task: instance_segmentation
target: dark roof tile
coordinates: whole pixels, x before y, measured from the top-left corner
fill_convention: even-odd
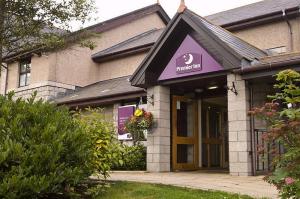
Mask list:
[[[189,10],[186,10],[186,12],[190,17],[193,21],[195,21],[198,25],[206,27],[209,31],[216,36],[238,54],[244,58],[245,58],[250,61],[261,58],[262,57],[267,55],[265,52],[258,48],[241,39],[235,35],[221,27],[217,25],[215,25],[211,23],[202,17],[193,12]]]
[[[163,31],[163,29],[153,29],[133,37],[120,43],[109,48],[94,54],[92,56],[93,59],[100,59],[103,57],[108,56],[114,54],[123,53],[121,52],[125,51],[143,46],[150,46],[154,44]]]
[[[211,22],[217,25],[223,26],[224,25],[233,23],[252,18],[272,13],[279,12],[285,9],[288,9],[300,6],[300,0],[263,0],[265,1],[260,1],[255,3],[232,9],[207,16],[205,18]]]
[[[130,76],[126,76],[122,77],[98,82],[84,87],[79,88],[73,93],[57,99],[55,101],[56,103],[61,104],[86,100],[103,98],[111,96],[120,95],[128,93],[141,92],[143,91],[143,89],[131,86],[130,82],[129,81]]]

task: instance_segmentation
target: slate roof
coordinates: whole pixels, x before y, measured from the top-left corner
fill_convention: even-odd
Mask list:
[[[267,55],[267,53],[256,47],[241,39],[230,32],[219,26],[213,24],[197,14],[187,9],[185,12],[191,19],[199,25],[201,26],[205,26],[209,31],[216,36],[222,41],[236,52],[236,53],[250,61],[252,61],[258,59]]]
[[[173,18],[157,41],[154,46],[132,76],[130,80],[133,86],[146,87],[154,83],[157,76],[161,69],[156,69],[156,74],[151,77],[153,79],[146,80],[145,75],[147,70],[154,70],[157,65],[158,59],[164,59],[162,54],[164,54],[161,46],[171,46],[172,41],[167,37],[176,38],[173,34],[178,34],[180,30],[180,24],[187,24],[194,30],[193,35],[194,39],[199,42],[202,46],[224,66],[224,69],[229,70],[247,65],[251,65],[251,61],[257,60],[267,55],[267,53],[243,40],[219,26],[215,25],[188,9],[186,9],[181,13],[177,13]]]
[[[150,5],[133,11],[116,17],[96,24],[85,28],[81,30],[75,31],[66,35],[71,41],[73,37],[85,31],[88,31],[100,33],[114,28],[120,26],[120,25],[128,23],[135,20],[146,16],[153,13],[157,13],[164,23],[166,24],[168,23],[170,19],[166,12],[164,10],[160,5],[156,3],[157,4]],[[16,52],[8,55],[4,54],[3,56],[7,59],[19,54],[22,53],[26,54],[28,52]],[[58,29],[54,31],[57,33],[61,33],[62,31]],[[40,51],[40,48],[36,50]],[[48,31],[47,28],[46,31]]]
[[[140,88],[131,86],[130,82],[129,81],[130,76],[123,76],[125,77],[121,77],[113,79],[102,81],[83,87],[79,88],[74,92],[63,97],[55,99],[56,104],[62,104],[71,102],[75,102],[85,100],[89,100],[108,97],[119,95],[124,95],[130,93],[132,93],[143,92],[144,90]]]
[[[102,22],[96,24],[85,28],[85,29],[94,31],[98,32],[102,32],[129,22],[143,17],[153,13],[157,13],[166,25],[170,21],[169,17],[161,5],[156,3],[157,4],[150,5],[133,11],[116,17]],[[77,31],[80,32],[80,31],[81,30]]]
[[[223,26],[224,25],[233,23],[252,18],[272,13],[278,12],[282,12],[282,10],[287,9],[288,9],[300,6],[300,0],[263,0],[265,1],[261,1],[240,7],[221,12],[204,17],[211,22],[217,25]]]
[[[125,51],[127,51],[133,49],[140,48],[138,47],[152,46],[156,41],[163,31],[165,29],[153,29],[135,36],[118,44],[99,52],[92,55],[92,58],[93,60],[100,59],[103,57],[116,54],[119,54]]]

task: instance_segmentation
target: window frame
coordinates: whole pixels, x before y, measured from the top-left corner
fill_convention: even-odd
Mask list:
[[[19,63],[19,80],[18,87],[24,87],[29,85],[30,83],[30,79],[29,79],[31,75],[31,58],[27,58],[27,59],[20,60]],[[21,76],[22,76],[25,75],[25,80],[24,85],[21,85]],[[22,71],[22,66],[26,66],[25,71]]]

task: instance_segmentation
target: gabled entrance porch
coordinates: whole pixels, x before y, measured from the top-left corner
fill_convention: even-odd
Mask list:
[[[225,78],[219,77],[217,82],[208,79],[206,80],[214,83],[208,84],[198,80],[190,83],[191,84],[171,85],[171,125],[171,156],[172,162],[171,169],[172,171],[193,170],[217,170],[228,171],[229,162],[228,139],[228,123],[226,82]]]
[[[153,172],[185,170],[195,170],[200,168],[229,169],[231,175],[253,175],[253,171],[251,147],[250,119],[247,114],[249,107],[249,89],[247,83],[235,70],[246,67],[251,67],[252,62],[266,55],[265,52],[252,46],[218,26],[212,24],[190,10],[186,9],[176,14],[150,52],[130,79],[132,85],[147,89],[148,108],[153,114],[157,125],[148,136],[147,145],[147,170]]]

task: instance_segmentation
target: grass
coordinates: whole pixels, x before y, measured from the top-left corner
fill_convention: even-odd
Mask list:
[[[152,184],[139,183],[127,182],[115,182],[117,183],[112,183],[110,188],[100,197],[97,199],[253,199],[248,196],[244,196],[236,194],[232,194],[218,191],[207,191],[176,187],[172,186]]]

